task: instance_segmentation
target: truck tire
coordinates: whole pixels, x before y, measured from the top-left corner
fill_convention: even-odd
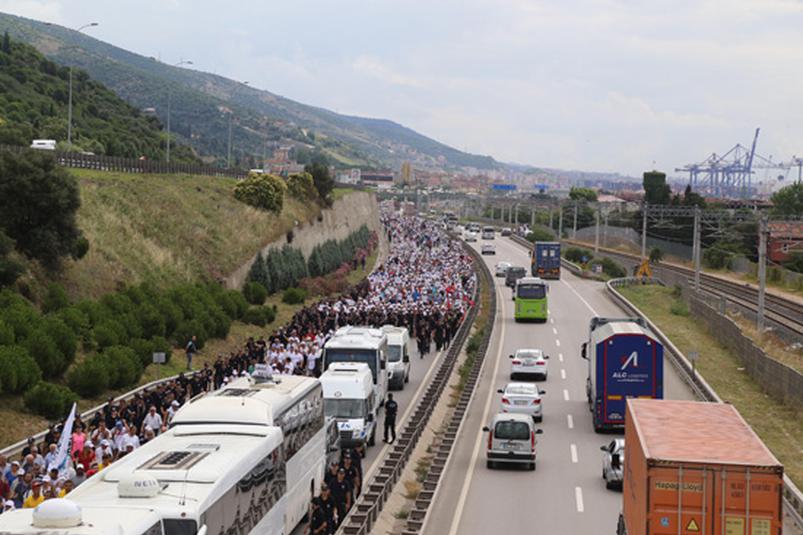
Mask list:
[[[536,464],[535,462],[531,462],[530,464],[529,462],[528,469],[530,471],[535,471],[536,469]]]
[[[617,527],[617,535],[627,535],[627,531],[623,518],[622,514],[620,514],[619,517]]]
[[[494,469],[496,466],[495,462],[491,460],[487,460],[486,463],[486,467],[489,469]]]

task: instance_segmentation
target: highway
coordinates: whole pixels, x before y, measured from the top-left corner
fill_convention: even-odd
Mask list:
[[[579,347],[586,340],[589,321],[594,316],[622,316],[623,312],[607,298],[602,283],[577,278],[564,270],[560,281],[550,281],[549,299],[550,319],[546,324],[514,323],[510,288],[505,287],[502,278],[495,279],[500,309],[482,375],[440,484],[425,527],[425,533],[432,535],[511,533],[578,534],[614,533],[621,505],[621,492],[606,489],[601,473],[602,446],[616,436],[596,434],[593,430],[585,393],[586,363],[579,355]],[[480,430],[498,409],[501,397],[495,392],[509,381],[509,354],[523,347],[541,347],[550,356],[548,380],[538,384],[545,390],[543,430],[537,445],[537,468],[534,473],[521,468],[486,469],[484,444],[488,437]],[[490,269],[500,260],[529,267],[529,258],[526,249],[498,236],[494,241],[497,255],[484,257]],[[665,362],[665,397],[678,399],[694,399],[670,362]],[[473,245],[478,249],[484,241]]]

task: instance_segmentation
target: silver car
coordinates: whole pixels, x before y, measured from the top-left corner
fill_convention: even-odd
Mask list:
[[[496,264],[495,269],[495,277],[505,277],[508,269],[513,265],[508,262],[503,261]]]
[[[615,488],[621,488],[623,480],[623,466],[625,442],[624,438],[616,438],[608,444],[600,447],[604,454],[602,462],[602,476],[606,483],[606,488],[610,489]]]
[[[512,382],[507,384],[505,388],[496,391],[502,395],[500,407],[500,412],[530,415],[536,422],[541,422],[543,418],[542,407],[542,400],[541,396],[547,392],[540,390],[535,384],[531,383]]]
[[[511,360],[510,378],[515,380],[516,376],[525,375],[531,375],[546,381],[548,374],[548,362],[549,356],[545,355],[541,349],[518,349],[515,354],[508,356]]]
[[[536,464],[536,435],[543,432],[539,429],[535,429],[535,425],[531,417],[525,414],[517,414],[497,413],[492,420],[490,426],[483,427],[483,431],[489,433],[486,450],[487,468],[495,468],[499,463],[506,464],[524,464],[530,470],[535,470]]]

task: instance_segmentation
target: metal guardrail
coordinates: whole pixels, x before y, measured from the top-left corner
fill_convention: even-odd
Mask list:
[[[469,335],[471,327],[477,315],[479,306],[474,305],[461,325],[453,342],[425,391],[388,454],[371,480],[364,485],[364,491],[354,505],[336,533],[343,535],[366,535],[370,533],[395,485],[398,481],[446,386],[457,359]],[[478,254],[464,243],[464,248],[471,254],[476,266],[485,266]],[[479,298],[480,284],[475,287],[474,300],[476,304]]]
[[[620,279],[613,279],[606,283],[606,290],[615,302],[627,311],[644,320],[656,336],[669,351],[671,360],[680,373],[682,377],[692,389],[697,397],[706,401],[719,402],[723,401],[714,390],[699,374],[693,373],[692,365],[680,349],[676,347],[646,315],[619,292],[616,288],[636,284],[642,284],[642,279],[629,277]],[[803,527],[803,493],[785,473],[784,480],[783,497],[789,513],[794,516],[797,523]]]

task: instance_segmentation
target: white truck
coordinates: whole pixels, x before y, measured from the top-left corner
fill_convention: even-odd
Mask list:
[[[410,370],[410,359],[408,345],[410,338],[408,329],[405,327],[398,327],[391,325],[384,325],[381,330],[387,335],[388,343],[388,376],[389,388],[400,390],[404,389],[405,383],[409,382]]]
[[[336,419],[342,447],[361,445],[373,446],[375,442],[377,410],[373,395],[374,387],[370,368],[367,364],[354,362],[332,363],[319,379],[323,390],[325,416]]]
[[[361,362],[367,364],[371,372],[374,386],[374,405],[378,407],[383,406],[388,388],[387,364],[388,344],[387,335],[380,329],[358,326],[345,326],[337,330],[332,338],[324,345],[322,370],[326,371],[332,364],[343,362]]]

